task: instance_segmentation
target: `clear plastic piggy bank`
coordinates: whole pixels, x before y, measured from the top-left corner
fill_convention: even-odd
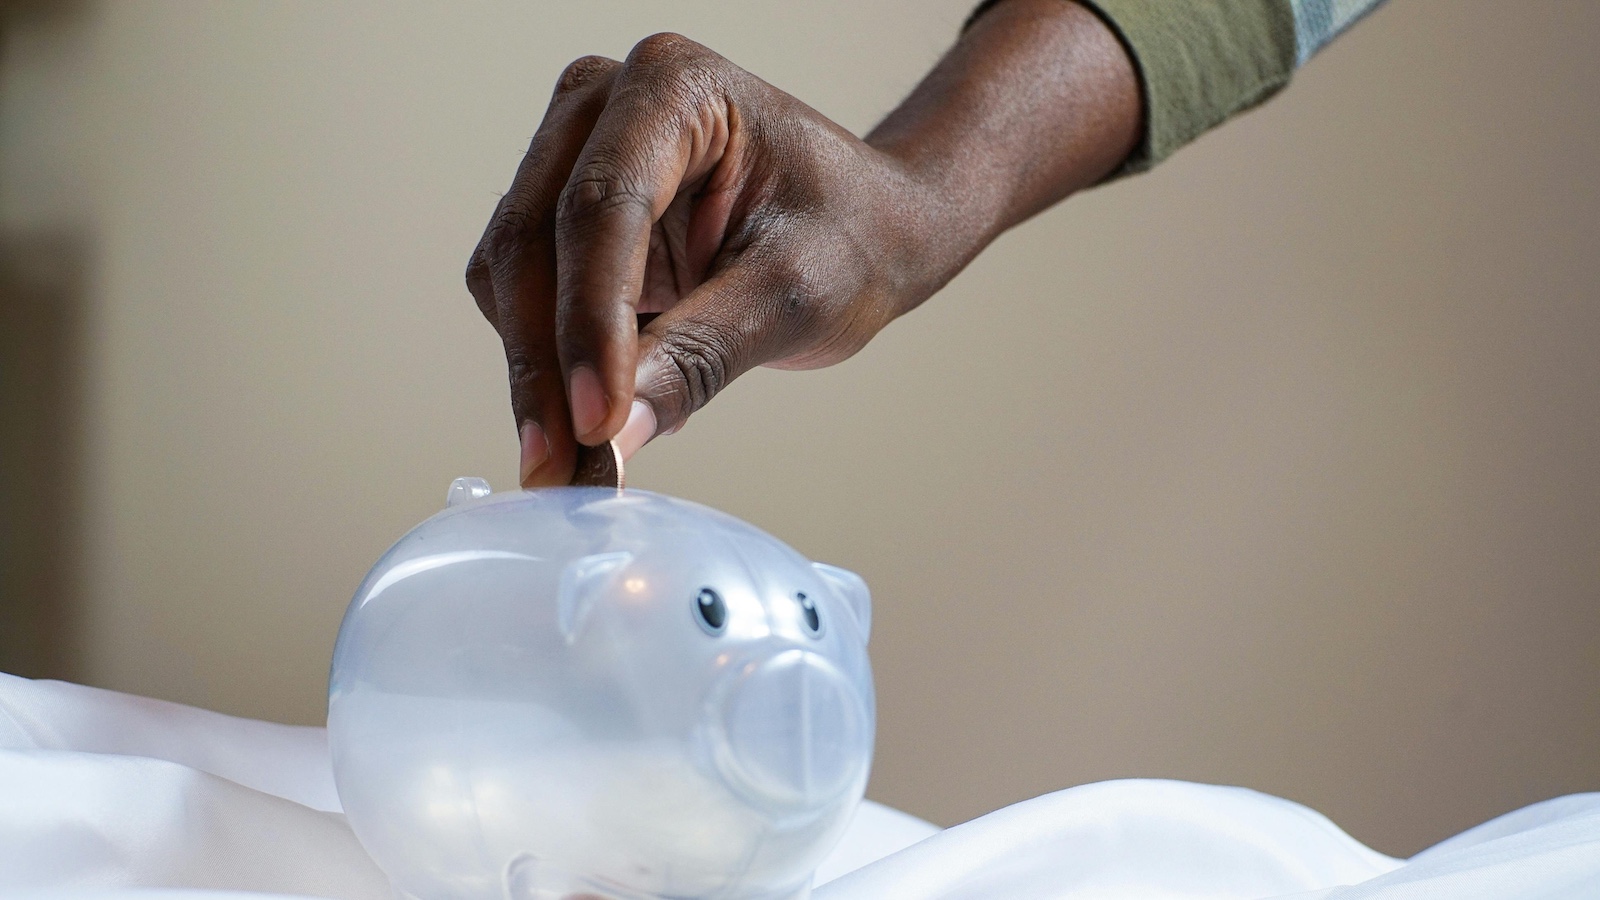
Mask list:
[[[837,841],[863,796],[874,741],[875,703],[867,652],[871,600],[863,580],[847,571],[813,562],[751,525],[697,504],[637,490],[562,488],[495,494],[475,478],[453,484],[449,507],[408,533],[380,560],[357,591],[343,622],[332,664],[328,727],[338,792],[353,830],[402,895],[423,900],[569,898],[804,898],[816,866]]]

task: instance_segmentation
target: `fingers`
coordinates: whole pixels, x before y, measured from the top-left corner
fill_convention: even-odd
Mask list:
[[[555,219],[556,297],[556,336],[576,438],[595,445],[617,434],[626,425],[632,406],[638,334],[636,321],[653,227],[682,189],[705,177],[725,158],[730,132],[727,104],[719,88],[720,58],[689,40],[673,35],[658,35],[640,42],[627,60],[561,194]]]
[[[632,390],[643,410],[633,411],[618,442],[626,457],[655,435],[674,432],[738,376],[756,366],[782,359],[814,341],[817,324],[812,300],[803,278],[783,277],[784,266],[749,257],[713,277],[673,309],[658,316],[640,335],[639,359]]]
[[[521,457],[520,478],[524,487],[567,483],[574,467],[575,448],[556,341],[556,263],[553,220],[560,193],[605,103],[620,63],[599,57],[586,57],[571,64],[559,79],[552,101],[509,190],[501,201],[468,265],[467,283],[481,311],[501,335],[506,354],[514,418],[518,428]]]

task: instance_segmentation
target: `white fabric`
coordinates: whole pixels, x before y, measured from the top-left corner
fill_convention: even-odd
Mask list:
[[[865,803],[845,840],[818,873],[815,900],[1010,900],[1141,898],[1269,900],[1438,900],[1600,898],[1600,794],[1574,795],[1529,807],[1463,833],[1405,862],[1376,854],[1304,806],[1243,789],[1137,779],[1088,785],[1026,801],[945,831],[877,804]],[[339,815],[322,730],[257,722],[79,686],[0,675],[0,896],[132,900],[259,900],[268,895],[390,899],[392,892]]]

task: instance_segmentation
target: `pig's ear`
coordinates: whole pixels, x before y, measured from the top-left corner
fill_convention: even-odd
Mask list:
[[[871,602],[870,591],[862,578],[850,571],[824,563],[812,562],[813,568],[844,602],[857,622],[864,642],[869,638],[871,626]]]
[[[602,593],[615,573],[632,560],[632,554],[624,551],[588,555],[574,560],[563,569],[559,582],[557,601],[557,615],[560,631],[568,644],[574,643],[581,632],[589,611],[597,595]]]

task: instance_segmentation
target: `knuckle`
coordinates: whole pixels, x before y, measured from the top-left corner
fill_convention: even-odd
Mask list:
[[[702,46],[680,34],[669,32],[661,32],[642,39],[635,45],[629,56],[628,61],[630,65],[643,67],[680,64],[695,58],[705,50]]]
[[[657,107],[664,105],[671,109],[693,107],[712,94],[719,80],[721,58],[702,46],[678,34],[662,33],[645,39],[637,44],[627,60],[627,73],[620,88],[625,96],[637,92],[640,102]]]
[[[547,371],[547,367],[524,347],[518,346],[508,346],[506,352],[509,381],[514,394],[521,394],[536,384]]]
[[[469,258],[465,271],[465,280],[468,288],[476,291],[478,287],[488,285],[489,271],[485,256],[484,244],[480,241]]]
[[[486,316],[490,316],[494,300],[493,296],[492,279],[487,261],[485,257],[484,245],[480,243],[469,259],[464,276],[468,291],[474,298],[480,310]]]
[[[566,229],[581,229],[589,223],[632,211],[649,214],[653,207],[653,199],[628,179],[622,177],[614,165],[597,161],[588,164],[580,171],[574,173],[573,177],[562,191],[557,204],[557,221]]]
[[[530,203],[526,202],[526,198],[509,194],[484,237],[482,244],[486,265],[512,257],[528,244],[533,230],[538,225],[538,217],[533,214]]]
[[[606,57],[595,55],[588,55],[577,59],[567,65],[557,80],[555,91],[558,95],[575,91],[614,71],[620,64]]]
[[[729,352],[722,342],[706,335],[690,333],[678,333],[662,340],[660,349],[677,378],[676,392],[680,395],[682,416],[686,416],[700,409],[727,385],[730,373]]]

